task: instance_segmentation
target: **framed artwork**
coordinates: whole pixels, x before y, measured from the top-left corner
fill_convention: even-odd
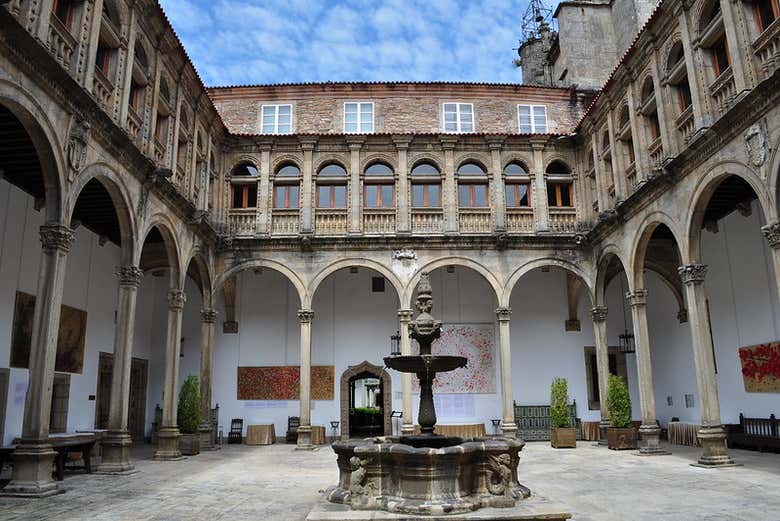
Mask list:
[[[83,373],[83,367],[87,321],[87,312],[70,306],[62,305],[60,315],[55,371],[66,373]],[[36,297],[23,292],[17,292],[16,297],[12,330],[11,352],[9,366],[17,368],[29,368],[29,362],[32,339],[33,319]]]
[[[237,400],[298,400],[300,396],[300,366],[246,366],[237,368]],[[311,400],[331,400],[335,398],[334,392],[335,366],[311,366]]]
[[[780,342],[767,343],[739,348],[739,356],[741,364],[745,392],[767,392],[776,393],[780,392]]]

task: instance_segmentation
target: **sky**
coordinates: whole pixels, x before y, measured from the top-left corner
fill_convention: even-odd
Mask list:
[[[160,0],[166,12],[204,82],[208,86],[297,82],[414,80],[419,81],[521,82],[521,73],[513,64],[521,31],[521,20],[527,5],[526,0]]]

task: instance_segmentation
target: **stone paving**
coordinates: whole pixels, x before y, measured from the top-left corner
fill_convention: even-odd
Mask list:
[[[291,445],[278,444],[273,446],[232,446],[176,462],[153,462],[151,448],[147,446],[134,450],[138,473],[128,476],[68,474],[64,482],[67,493],[41,500],[0,498],[0,521],[72,521],[79,520],[102,521],[244,521],[302,521],[319,499],[318,491],[336,482],[337,474],[333,452],[326,446],[315,452],[294,451]],[[780,521],[780,455],[733,450],[733,457],[745,466],[718,470],[690,467],[699,450],[674,445],[670,456],[642,457],[630,452],[614,452],[582,441],[576,449],[552,450],[547,443],[528,443],[520,463],[521,481],[533,491],[572,512],[576,521]]]

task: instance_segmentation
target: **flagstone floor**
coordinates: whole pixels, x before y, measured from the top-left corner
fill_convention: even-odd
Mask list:
[[[271,446],[228,446],[177,462],[153,462],[150,446],[134,449],[138,473],[124,477],[80,474],[68,474],[64,482],[66,493],[46,499],[34,500],[0,498],[0,519],[4,521],[72,521],[79,520],[102,521],[244,521],[302,521],[319,499],[318,491],[338,481],[334,455],[327,445],[314,452],[294,451],[291,445],[278,444]],[[520,480],[534,492],[573,512],[575,521],[780,521],[780,455],[733,450],[733,458],[745,466],[718,470],[702,469],[688,465],[698,456],[698,450],[674,445],[670,456],[641,457],[629,452],[616,452],[582,441],[576,450],[552,450],[547,443],[528,443],[521,460]]]

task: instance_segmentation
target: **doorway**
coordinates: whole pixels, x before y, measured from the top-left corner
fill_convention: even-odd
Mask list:
[[[371,364],[366,361],[358,365],[349,367],[343,374],[341,378],[341,435],[343,440],[351,437],[368,437],[388,435],[392,434],[391,425],[392,391],[390,375],[381,367]]]
[[[145,420],[148,366],[148,360],[133,358],[131,364],[130,392],[128,407],[128,431],[134,442],[143,441],[145,433]],[[95,429],[108,429],[109,414],[111,397],[111,386],[113,371],[113,354],[101,352],[99,362],[95,419]]]

